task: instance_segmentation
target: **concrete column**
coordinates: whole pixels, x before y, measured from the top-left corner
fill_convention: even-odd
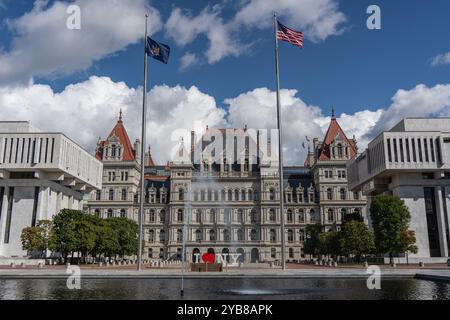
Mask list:
[[[443,198],[445,202],[445,195],[442,194],[442,190],[441,187],[435,187],[435,193],[436,205],[437,213],[436,211],[439,233],[439,239],[441,255],[443,257],[448,257],[449,255],[447,243],[446,226],[445,215],[443,205]]]

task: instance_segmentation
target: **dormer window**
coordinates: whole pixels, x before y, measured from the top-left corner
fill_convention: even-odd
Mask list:
[[[338,150],[338,156],[339,158],[343,158],[343,148],[342,144],[338,144],[337,148]]]

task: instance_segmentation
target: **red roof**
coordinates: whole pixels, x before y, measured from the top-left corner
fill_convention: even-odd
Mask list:
[[[350,147],[350,159],[354,158],[357,154],[356,142],[352,139],[348,139],[344,132],[338,123],[336,118],[333,114],[331,122],[322,144],[321,149],[319,149],[319,160],[325,161],[331,159],[330,150],[330,146],[337,135],[341,135],[345,142],[346,140]]]
[[[123,161],[135,161],[135,151],[133,146],[130,140],[122,120],[122,115],[121,113],[119,119],[106,140],[100,141],[100,145],[101,147],[97,149],[96,158],[101,161],[103,157],[103,147],[107,144],[109,139],[115,136],[123,147]]]
[[[146,155],[146,166],[151,167],[155,167],[155,164],[152,158],[151,152],[151,148],[149,147],[148,153]]]

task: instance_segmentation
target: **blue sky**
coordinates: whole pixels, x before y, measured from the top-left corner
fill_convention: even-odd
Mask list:
[[[303,50],[285,43],[280,43],[280,75],[282,88],[299,90],[295,97],[309,106],[318,106],[323,117],[328,116],[333,105],[339,114],[345,113],[351,115],[363,111],[389,110],[393,98],[400,89],[411,90],[423,83],[430,90],[440,84],[446,84],[450,75],[450,64],[444,63],[432,66],[432,59],[438,55],[450,52],[450,41],[448,37],[450,2],[443,0],[424,1],[416,0],[375,1],[357,0],[338,1],[330,0],[320,0],[327,4],[332,4],[334,9],[345,17],[345,21],[336,24],[336,28],[318,41],[317,36],[308,34],[312,25],[305,25],[305,30],[300,29],[305,23],[280,8],[280,21],[304,32],[306,38]],[[147,1],[160,15],[160,25],[151,37],[171,46],[172,50],[169,65],[164,65],[154,60],[149,63],[149,89],[155,85],[166,85],[172,88],[178,85],[186,88],[197,87],[200,92],[214,98],[217,105],[226,108],[230,105],[223,100],[237,97],[256,88],[275,89],[274,70],[273,29],[269,26],[240,24],[229,36],[238,43],[230,44],[231,50],[240,51],[238,56],[228,55],[212,63],[204,55],[210,40],[205,33],[200,32],[183,46],[176,42],[172,32],[168,31],[167,23],[175,8],[180,8],[185,16],[193,19],[207,9],[215,12],[221,23],[229,25],[248,0],[236,1]],[[33,84],[49,85],[55,93],[62,93],[67,86],[87,81],[93,76],[110,78],[114,83],[123,82],[130,88],[138,88],[143,82],[142,40],[132,39],[119,50],[112,50],[92,60],[92,66],[75,68],[69,72],[55,72],[49,75],[42,72],[30,75],[33,79]],[[26,0],[3,0],[0,9],[0,46],[5,55],[14,51],[13,39],[23,41],[17,31],[6,26],[6,21],[20,18],[32,9],[34,2]],[[367,15],[366,10],[370,4],[376,4],[381,8],[382,20],[382,30],[368,30],[366,26]],[[198,62],[180,71],[180,60],[187,52],[197,55]],[[283,0],[288,7],[293,4],[300,13],[302,4],[308,5],[309,0],[297,0],[298,5],[292,0]],[[49,1],[39,10],[43,12],[52,7],[54,1]],[[447,106],[445,101],[435,112],[440,115]],[[320,13],[312,11],[316,16],[316,24],[320,25]],[[271,23],[270,14],[264,14],[264,19]],[[100,18],[108,21],[108,11]],[[318,120],[322,128],[326,119]],[[219,2],[220,8],[215,7]]]

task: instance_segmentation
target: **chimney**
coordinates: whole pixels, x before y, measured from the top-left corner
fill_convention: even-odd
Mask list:
[[[195,131],[191,131],[191,163],[195,163],[195,158],[196,136]]]

